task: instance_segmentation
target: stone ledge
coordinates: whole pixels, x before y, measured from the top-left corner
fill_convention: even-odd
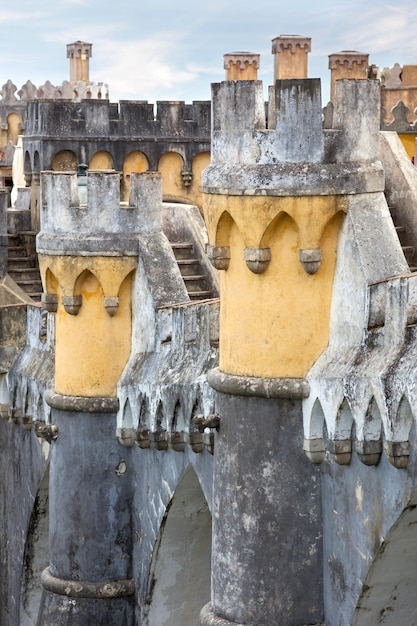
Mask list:
[[[60,394],[50,390],[46,395],[46,403],[52,408],[60,410],[76,412],[97,413],[116,413],[119,408],[119,401],[117,397],[89,397],[69,396]]]
[[[133,579],[126,579],[114,581],[92,582],[68,580],[57,578],[52,575],[48,567],[41,573],[41,580],[44,590],[57,594],[75,598],[109,599],[134,595],[135,591],[135,584]]]
[[[310,387],[308,381],[303,378],[261,378],[244,376],[232,375],[223,372],[218,368],[214,368],[208,372],[207,378],[210,386],[221,393],[244,396],[251,396],[269,398],[290,398],[297,399],[308,398],[310,391]]]
[[[224,618],[220,617],[216,615],[212,612],[211,604],[207,603],[202,609],[200,613],[199,626],[245,626],[244,624],[230,621]],[[327,626],[323,623],[310,624],[310,625],[306,624],[304,625],[300,624],[299,626]],[[263,626],[260,623],[259,626]]]

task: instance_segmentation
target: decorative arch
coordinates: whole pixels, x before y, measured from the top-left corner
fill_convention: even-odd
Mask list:
[[[237,226],[235,222],[229,212],[224,211],[221,215],[217,223],[215,241],[216,246],[223,247],[228,247],[230,244],[230,237],[233,226]]]
[[[417,493],[413,497],[405,507],[381,544],[363,584],[362,593],[357,604],[353,618],[352,626],[373,626],[377,624],[383,626],[394,626],[417,623],[417,595],[415,591],[415,582],[417,578]]]
[[[337,412],[333,436],[337,439],[351,439],[352,433],[353,421],[353,417],[351,409],[347,399],[344,398]]]
[[[355,442],[356,451],[361,462],[369,466],[378,464],[380,460],[382,451],[382,416],[377,401],[373,395],[369,402],[364,418],[356,423],[356,444]]]
[[[130,191],[130,175],[133,173],[139,173],[146,172],[149,168],[149,164],[147,156],[142,151],[131,151],[125,158],[123,165],[123,176],[121,184],[121,200],[127,202],[129,201]]]
[[[30,185],[32,173],[32,164],[30,156],[30,153],[27,151],[25,151],[24,158],[24,174],[25,176],[26,184]]]
[[[299,233],[299,227],[295,219],[285,211],[280,211],[271,221],[265,230],[261,238],[260,243],[261,248],[271,247],[276,240],[277,236],[281,237],[285,230],[289,228]]]
[[[162,176],[162,191],[163,199],[167,201],[171,200],[176,201],[182,200],[187,201],[186,195],[183,188],[182,173],[184,165],[183,157],[178,152],[168,152],[163,154],[159,160],[158,169]]]
[[[171,431],[185,431],[185,422],[184,413],[183,409],[179,400],[177,401],[174,408],[172,420],[171,425]]]
[[[308,424],[308,438],[323,438],[324,434],[325,418],[324,412],[319,398],[317,397],[312,407]]]
[[[109,152],[105,151],[97,151],[91,158],[89,164],[89,170],[112,170],[114,166],[113,161],[113,157]]]
[[[193,626],[198,623],[199,611],[210,599],[211,557],[211,515],[197,476],[191,464],[184,473],[166,510],[152,556],[148,587],[149,604],[146,608],[146,615],[143,623],[147,626]]]
[[[395,438],[399,441],[408,441],[411,428],[413,421],[413,416],[411,406],[409,401],[406,395],[403,395],[399,403],[397,412],[396,417],[394,422],[395,426]]]
[[[129,429],[133,428],[133,415],[129,398],[127,398],[124,405],[122,415],[122,425],[123,429]]]
[[[57,279],[55,275],[50,269],[51,268],[47,268],[45,274],[45,288],[46,293],[51,294],[57,294],[59,289],[59,284]]]
[[[381,438],[382,424],[382,418],[380,410],[377,402],[374,396],[373,396],[370,401],[366,412],[364,421],[362,427],[362,433],[357,433],[359,435],[361,434],[365,441],[379,440]]]
[[[54,155],[52,160],[51,169],[54,171],[68,171],[73,172],[77,171],[77,166],[78,166],[76,154],[70,150],[63,150]],[[34,168],[36,172],[37,171],[36,164]]]
[[[29,524],[25,547],[21,580],[20,609],[20,626],[33,626],[37,621],[43,589],[41,582],[41,573],[49,564],[49,464],[42,478],[34,504]]]
[[[18,136],[22,131],[22,127],[20,115],[15,112],[11,112],[7,117],[8,137],[8,141],[12,143],[14,146],[17,144]]]
[[[97,293],[98,290],[102,296],[103,294],[103,290],[99,280],[95,274],[89,269],[84,269],[78,276],[75,281],[74,286],[74,295],[81,295],[83,291]]]

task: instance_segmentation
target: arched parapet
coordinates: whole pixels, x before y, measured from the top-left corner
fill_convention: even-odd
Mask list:
[[[139,383],[139,390],[137,385],[119,386],[118,394],[120,406],[117,418],[117,434],[120,440],[125,432],[129,439],[131,428],[135,431],[135,441],[139,448],[146,449],[150,448],[164,451],[170,449],[179,452],[191,451],[197,454],[207,451],[213,454],[215,424],[209,420],[215,413],[213,392],[204,381],[186,381],[182,384],[175,380],[176,376],[173,372],[163,384],[160,378],[165,376],[157,361],[150,360],[145,366],[147,375],[157,372],[158,383],[150,381]],[[188,370],[188,366],[184,363],[184,376]]]

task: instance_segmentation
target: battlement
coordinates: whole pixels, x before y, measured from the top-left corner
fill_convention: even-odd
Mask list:
[[[155,106],[147,101],[120,101],[119,105],[105,100],[84,100],[80,103],[43,100],[28,102],[28,120],[26,136],[41,135],[43,139],[51,136],[82,137],[111,137],[116,136],[121,139],[138,137],[145,138],[163,138],[170,137],[179,139],[209,137],[211,128],[210,101],[196,101],[191,104],[186,104],[182,101],[158,101]]]
[[[337,82],[333,114],[332,129],[323,129],[320,79],[289,79],[276,81],[274,96],[270,105],[267,126],[261,81],[227,81],[213,85],[213,123],[211,165],[203,174],[203,188],[206,193],[228,193],[235,194],[308,195],[312,193],[356,193],[360,191],[380,191],[382,187],[382,169],[376,164],[379,159],[378,133],[380,125],[379,81],[363,80],[341,80]],[[368,176],[364,170],[373,171],[377,176]],[[364,164],[360,169],[358,163]]]
[[[87,192],[85,204],[82,197],[85,188],[76,174],[65,172],[43,172],[41,182],[41,230],[37,239],[37,251],[44,254],[85,255],[99,253],[106,256],[137,255],[137,234],[149,234],[161,231],[161,217],[162,199],[160,173],[148,172],[131,175],[130,203],[120,202],[120,172],[89,171],[86,183]]]

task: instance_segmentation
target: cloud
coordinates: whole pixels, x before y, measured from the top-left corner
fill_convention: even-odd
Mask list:
[[[25,11],[2,10],[0,14],[0,24],[12,24],[10,23],[23,24],[30,23],[34,20],[44,18],[45,14],[39,11],[29,12]]]
[[[181,38],[178,34],[168,33],[160,33],[146,39],[126,41],[107,40],[101,41],[97,47],[96,64],[99,69],[94,72],[93,81],[109,83],[111,95],[116,92],[119,98],[153,99],[166,92],[175,93],[182,84],[192,82],[197,76],[196,68],[182,67],[182,49]]]

